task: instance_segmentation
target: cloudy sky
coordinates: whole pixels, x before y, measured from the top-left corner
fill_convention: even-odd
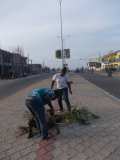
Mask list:
[[[60,47],[60,41],[59,37],[60,33],[59,7],[58,0],[0,0],[0,7],[1,5],[0,14],[0,47],[7,50],[10,50],[18,45],[24,47],[25,55],[29,54],[34,63],[43,63],[47,64],[51,66],[60,66],[61,62],[55,60],[55,50]],[[120,0],[63,0],[62,3],[63,25],[64,39],[64,47],[71,49],[71,59],[68,63],[73,67],[80,66],[83,62],[85,58],[92,58],[97,56],[101,54],[102,55],[111,50],[116,50],[120,49]],[[82,58],[83,60],[79,60]]]

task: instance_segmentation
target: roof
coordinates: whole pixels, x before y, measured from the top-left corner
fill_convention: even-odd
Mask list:
[[[0,54],[11,54],[12,56],[15,55],[20,57],[23,58],[27,59],[28,58],[18,53],[8,51],[1,49],[0,50]]]
[[[118,51],[113,51],[103,56],[103,58],[113,55],[116,55],[119,51],[120,53],[120,50],[116,50]]]

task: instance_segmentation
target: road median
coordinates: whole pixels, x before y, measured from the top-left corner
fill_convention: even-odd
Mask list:
[[[78,160],[82,159],[87,160],[87,159],[92,160],[96,159],[107,160],[107,156],[111,160],[111,151],[115,160],[117,156],[116,152],[118,152],[120,144],[119,140],[120,131],[119,127],[120,115],[120,103],[115,101],[110,97],[105,94],[102,90],[80,76],[81,75],[74,74],[71,77],[72,81],[74,82],[72,87],[73,91],[73,95],[70,98],[71,102],[76,106],[82,107],[83,106],[87,107],[89,110],[95,113],[100,116],[100,119],[94,121],[91,125],[85,126],[77,124],[71,124],[64,127],[60,127],[61,134],[46,142],[42,142],[40,138],[27,139],[27,136],[25,135],[21,137],[16,137],[16,132],[19,126],[26,124],[26,119],[24,119],[24,113],[26,109],[25,106],[25,98],[27,94],[32,88],[41,87],[46,87],[50,86],[51,78],[46,79],[31,85],[11,96],[0,102],[0,106],[1,110],[0,115],[0,126],[1,130],[0,135],[0,155],[2,155],[4,160],[10,159],[13,160],[29,160],[27,159],[40,160],[48,159],[51,160]],[[53,102],[54,106],[57,106],[57,102]],[[109,149],[108,151],[109,146],[113,146]]]

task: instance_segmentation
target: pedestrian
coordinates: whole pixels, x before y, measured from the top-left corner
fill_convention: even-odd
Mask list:
[[[35,118],[37,128],[39,129],[40,133],[42,133],[43,139],[47,139],[49,138],[48,134],[48,130],[45,114],[45,105],[48,104],[50,108],[54,115],[54,109],[52,105],[51,100],[55,99],[56,97],[54,91],[50,89],[46,88],[35,88],[37,89],[33,89],[28,95],[26,99],[26,104],[27,108],[28,108]]]
[[[71,95],[72,94],[71,85],[72,82],[69,80],[67,73],[67,69],[65,66],[61,71],[61,73],[58,73],[53,76],[51,86],[51,88],[52,90],[56,81],[58,93],[59,94],[58,99],[58,103],[60,108],[60,112],[61,111],[63,112],[64,111],[63,108],[62,97],[63,97],[66,103],[68,111],[71,111],[71,105],[69,99],[69,94],[70,93]],[[69,91],[70,92],[68,93],[68,89]]]

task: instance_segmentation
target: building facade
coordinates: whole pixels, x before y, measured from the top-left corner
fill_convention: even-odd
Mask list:
[[[38,74],[42,72],[42,65],[40,64],[29,64],[29,72],[33,74]]]
[[[101,68],[101,62],[88,62],[87,65],[89,70],[93,70],[92,69],[97,71],[98,69],[98,72]]]
[[[120,70],[120,50],[116,51],[114,51],[105,55],[102,57],[102,61],[104,64],[105,68],[110,68],[110,67],[115,69]]]
[[[0,49],[0,77],[3,78],[21,77],[19,76],[23,75],[24,75],[24,74],[27,70],[27,57],[25,57],[19,54],[10,52]]]

